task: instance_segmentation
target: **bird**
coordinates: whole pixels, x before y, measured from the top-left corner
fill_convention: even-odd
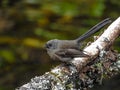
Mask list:
[[[47,51],[47,52],[51,59],[59,61],[68,63],[72,61],[74,59],[72,58],[79,57],[86,57],[90,55],[85,54],[81,49],[82,43],[85,39],[89,38],[89,37],[97,32],[106,25],[110,23],[111,23],[111,19],[109,18],[107,18],[103,20],[94,26],[90,29],[84,34],[73,40],[64,40],[54,39],[50,40],[45,44],[45,48]]]

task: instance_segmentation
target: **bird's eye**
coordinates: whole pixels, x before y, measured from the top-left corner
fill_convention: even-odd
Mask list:
[[[51,43],[47,45],[50,47],[53,45]]]
[[[51,48],[52,46],[52,44],[50,42],[48,45],[47,43],[45,47],[47,48]]]

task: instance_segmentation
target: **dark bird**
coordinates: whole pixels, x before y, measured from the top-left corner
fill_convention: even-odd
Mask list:
[[[80,48],[82,44],[81,45],[82,41],[83,41],[88,38],[92,35],[96,33],[97,32],[107,24],[111,23],[111,20],[108,18],[104,20],[97,24],[89,30],[87,32],[76,39],[74,40],[61,40],[55,39],[48,41],[45,45],[45,47],[49,56],[54,60],[58,60],[64,62],[70,62],[73,58],[78,57],[85,57],[89,55],[83,53],[83,52]]]

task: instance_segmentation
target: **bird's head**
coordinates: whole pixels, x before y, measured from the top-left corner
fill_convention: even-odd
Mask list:
[[[56,49],[58,46],[58,40],[56,39],[52,39],[54,40],[49,40],[45,45],[45,47],[48,51],[48,49],[51,50]]]

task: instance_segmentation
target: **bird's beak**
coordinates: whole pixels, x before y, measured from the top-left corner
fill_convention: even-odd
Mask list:
[[[47,43],[46,45],[45,43],[44,48],[47,49],[48,47]]]

